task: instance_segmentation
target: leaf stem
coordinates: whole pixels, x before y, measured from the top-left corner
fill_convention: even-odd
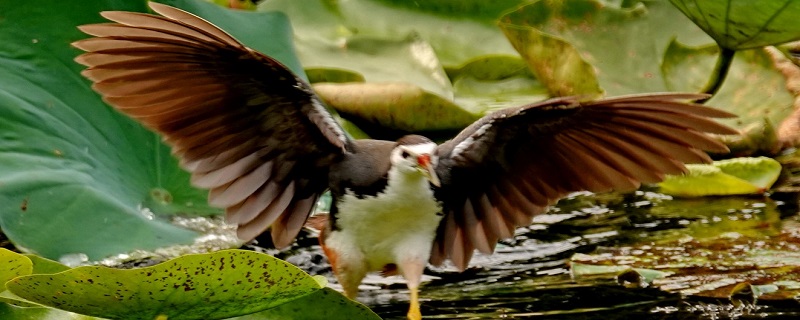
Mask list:
[[[720,54],[710,78],[702,92],[715,95],[722,85],[730,69],[736,51],[728,48],[720,47]],[[709,99],[698,101],[700,102],[704,102]]]

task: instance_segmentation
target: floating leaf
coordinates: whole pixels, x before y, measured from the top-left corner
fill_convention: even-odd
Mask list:
[[[575,262],[574,261],[581,261],[589,258],[589,255],[576,254],[573,258],[573,262],[570,263],[570,274],[574,279],[578,280],[585,277],[596,275],[606,275],[610,274],[615,275],[628,270],[632,270],[630,266],[622,265],[597,265],[585,263]]]
[[[30,275],[17,278],[8,283],[8,289],[19,296],[31,301],[73,312],[95,316],[118,319],[153,319],[164,314],[169,319],[197,319],[222,318],[248,314],[274,307],[309,294],[320,289],[319,282],[294,266],[265,254],[240,250],[227,250],[208,254],[186,255],[151,267],[125,270],[94,266],[79,267],[51,275]]]
[[[570,273],[573,279],[580,281],[606,276],[613,277],[622,285],[636,287],[647,287],[655,280],[669,276],[671,272],[640,268],[636,268],[626,265],[600,265],[577,262],[586,259],[592,259],[590,255],[577,254],[574,255],[570,264]]]
[[[773,159],[765,157],[757,158],[739,158],[717,161],[711,164],[688,164],[689,173],[682,176],[669,176],[660,184],[661,192],[672,195],[687,196],[726,195],[763,193],[776,181],[781,171],[781,165]]]
[[[714,39],[720,46],[735,50],[754,48],[778,44],[800,39],[800,26],[797,22],[797,17],[800,13],[800,2],[789,0],[770,0],[750,1],[716,0],[691,1],[687,0],[669,0],[675,6]]]
[[[305,71],[311,83],[323,83],[330,82],[335,83],[358,82],[365,82],[364,77],[359,73],[343,69],[331,68],[307,68]]]
[[[374,124],[385,127],[408,131],[459,129],[468,125],[480,117],[464,110],[452,103],[438,96],[422,90],[418,87],[407,83],[364,83],[330,84],[314,84],[314,89],[319,93],[326,103],[336,109],[345,116],[354,116]]]

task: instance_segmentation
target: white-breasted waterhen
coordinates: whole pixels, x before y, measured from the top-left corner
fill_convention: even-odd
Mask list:
[[[460,270],[466,267],[475,249],[491,254],[498,239],[514,236],[515,227],[528,225],[533,217],[570,192],[585,190],[596,192],[636,189],[642,183],[657,183],[667,174],[685,173],[685,162],[710,162],[706,151],[727,152],[726,146],[708,135],[737,133],[709,118],[732,117],[729,113],[689,102],[707,97],[699,94],[665,93],[617,97],[587,102],[574,97],[558,98],[488,114],[459,133],[456,137],[439,145],[424,137],[410,134],[395,141],[350,138],[332,118],[310,86],[277,61],[247,47],[207,21],[176,8],[151,2],[150,7],[160,15],[126,12],[102,12],[103,16],[115,23],[84,25],[79,29],[95,37],[75,42],[74,46],[88,52],[75,59],[89,68],[82,72],[110,105],[162,135],[198,187],[210,189],[209,202],[226,210],[227,221],[238,225],[238,236],[247,241],[268,230],[278,247],[289,245],[304,224],[321,194],[330,189],[333,197],[331,216],[320,241],[347,296],[354,297],[363,278],[370,271],[395,270],[405,278],[411,293],[410,319],[420,318],[417,290],[426,263],[440,264],[449,258]]]

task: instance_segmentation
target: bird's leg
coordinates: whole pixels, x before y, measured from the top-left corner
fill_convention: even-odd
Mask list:
[[[333,267],[334,273],[338,281],[343,288],[345,294],[349,299],[355,300],[358,294],[359,289],[358,289],[361,282],[366,275],[366,271],[364,269],[345,264],[340,264]]]
[[[406,317],[410,320],[419,320],[422,318],[420,310],[420,306],[418,298],[418,290],[422,275],[425,265],[425,261],[421,261],[417,259],[409,260],[400,263],[400,269],[407,282],[407,285],[410,292],[410,301],[409,310]]]
[[[364,262],[363,257],[357,247],[350,245],[348,247],[349,242],[336,243],[339,246],[330,246],[325,239],[321,239],[322,248],[330,263],[339,284],[342,285],[345,295],[349,298],[355,300],[358,293],[358,288],[361,282],[366,275],[367,271]],[[343,251],[345,254],[338,254]]]

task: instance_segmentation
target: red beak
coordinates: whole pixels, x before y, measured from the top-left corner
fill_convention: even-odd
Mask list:
[[[434,186],[438,187],[442,186],[438,177],[431,164],[431,159],[429,154],[421,154],[417,156],[417,161],[423,173]]]

